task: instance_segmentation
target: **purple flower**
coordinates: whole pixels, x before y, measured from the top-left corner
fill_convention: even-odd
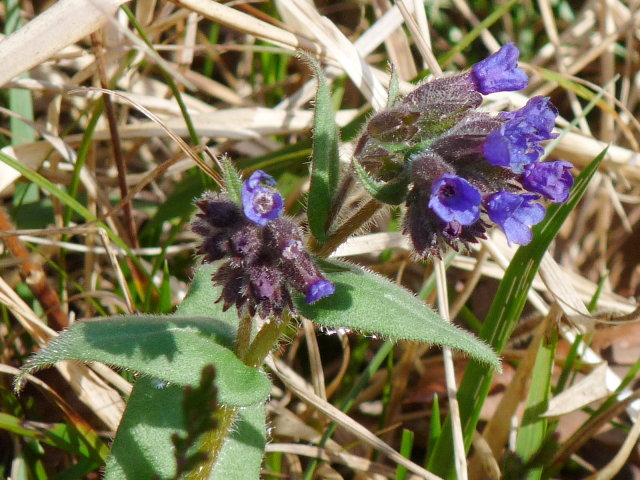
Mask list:
[[[431,196],[428,204],[444,222],[457,222],[461,225],[469,225],[474,223],[479,219],[480,213],[481,196],[479,191],[464,179],[452,174],[442,174],[433,184],[431,190]]]
[[[302,229],[287,218],[281,217],[283,200],[273,187],[274,179],[261,171],[256,171],[242,186],[242,209],[229,199],[207,192],[195,203],[199,210],[192,224],[192,230],[202,237],[196,252],[203,256],[203,263],[209,263],[226,259],[212,276],[213,283],[221,288],[221,295],[215,302],[223,302],[223,311],[235,306],[239,316],[259,314],[263,317],[273,316],[278,320],[285,310],[296,312],[291,295],[293,289],[303,294],[309,304],[334,293],[335,288],[331,282],[325,278],[313,259],[305,250]]]
[[[504,232],[509,243],[513,242],[520,245],[525,245],[529,244],[532,238],[531,226],[541,222],[545,215],[545,210],[543,206],[537,203],[531,203],[539,198],[538,195],[530,194],[513,194],[505,191],[501,191],[490,196],[486,204],[487,211],[490,219],[498,225]]]
[[[283,273],[289,285],[296,290],[305,294],[307,303],[313,303],[320,299],[333,293],[335,289],[332,283],[325,278],[313,259],[305,250],[302,240],[302,230],[286,219],[277,219],[267,225],[264,229],[264,242],[265,248],[279,255],[278,267]]]
[[[496,92],[521,90],[527,87],[528,81],[526,74],[516,66],[519,56],[519,49],[512,43],[508,43],[496,52],[473,66],[471,72],[471,77],[478,91],[485,95]]]
[[[572,186],[574,181],[573,177],[569,171],[572,167],[571,163],[564,161],[543,162],[545,163],[536,162],[525,166],[520,181],[524,188],[532,192],[541,194],[555,203],[563,203],[568,199],[569,191]]]
[[[266,225],[268,221],[273,220],[280,216],[283,210],[283,200],[279,193],[273,188],[275,182],[272,177],[261,170],[256,170],[249,179],[243,182],[241,193],[243,209],[246,217],[253,222],[262,226]]]
[[[310,285],[306,292],[305,299],[306,303],[310,304],[314,303],[322,298],[332,295],[335,291],[335,286],[329,281],[325,279],[319,279],[314,283]]]
[[[483,146],[483,154],[492,165],[510,168],[515,173],[523,173],[525,165],[530,164],[538,160],[544,151],[540,142],[556,137],[552,132],[557,114],[557,110],[547,97],[538,96],[529,100],[527,104],[520,110],[500,114],[499,119],[506,120],[501,127],[488,134]]]

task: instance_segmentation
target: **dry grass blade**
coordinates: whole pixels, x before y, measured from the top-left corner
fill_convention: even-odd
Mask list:
[[[561,445],[550,463],[550,469],[557,468],[565,463],[570,456],[576,452],[596,434],[601,429],[603,425],[612,420],[619,415],[634,401],[640,398],[640,391],[634,391],[632,395],[616,403],[596,417],[591,417],[588,423],[574,433],[565,443]]]
[[[125,0],[62,0],[52,5],[47,11],[39,15],[26,26],[4,39],[0,43],[0,56],[3,60],[3,67],[0,73],[0,86],[22,73],[47,60],[57,52],[101,28]]]
[[[466,480],[468,476],[466,456],[466,451],[463,437],[459,406],[457,398],[457,388],[452,351],[450,347],[443,347],[443,358],[445,370],[445,379],[451,417],[451,421],[453,426],[453,442],[455,457],[455,465],[457,478],[461,480]],[[444,321],[450,321],[446,276],[446,272],[444,264],[440,258],[433,258],[436,275],[438,304],[439,312]]]
[[[304,380],[282,361],[268,358],[267,364],[285,384],[289,388],[304,401],[341,426],[367,444],[378,450],[396,463],[405,467],[422,478],[429,480],[437,480],[439,477],[430,473],[418,465],[404,457],[368,430],[335,407],[314,394]]]
[[[188,146],[181,137],[173,132],[170,128],[166,126],[162,119],[158,116],[126,95],[112,90],[92,87],[93,88],[82,88],[70,91],[69,94],[84,94],[92,92],[98,92],[112,95],[129,104],[138,110],[159,126],[182,150],[186,155],[192,159],[206,172],[208,172],[214,179],[218,176],[205,164],[201,160],[191,147]],[[104,138],[110,138],[105,136]]]
[[[325,461],[344,465],[354,470],[370,474],[379,474],[384,475],[386,479],[395,476],[395,469],[389,467],[358,456],[342,452],[335,452],[325,449],[307,445],[302,445],[290,443],[270,443],[265,450],[268,452],[274,452],[287,453],[315,458],[320,458]]]
[[[564,391],[552,398],[549,402],[547,411],[542,415],[548,417],[556,417],[564,415],[576,410],[583,408],[591,403],[604,398],[611,393],[607,386],[606,377],[608,368],[606,363],[598,366],[585,377],[580,380]]]
[[[196,12],[213,21],[218,22],[234,29],[254,36],[270,42],[276,45],[287,47],[293,50],[300,48],[304,49],[316,54],[325,54],[322,47],[304,37],[294,34],[248,15],[221,4],[204,0],[172,0],[178,5]]]
[[[622,446],[618,451],[614,458],[602,469],[593,475],[589,476],[586,480],[611,480],[623,467],[636,446],[637,442],[640,437],[640,414],[634,419],[634,423]]]
[[[117,428],[124,409],[124,404],[122,397],[86,366],[76,364],[72,362],[59,362],[55,366],[74,391],[78,399],[86,405],[113,431]],[[46,343],[57,334],[46,326],[13,290],[0,277],[0,302],[8,307],[29,333],[42,345]]]

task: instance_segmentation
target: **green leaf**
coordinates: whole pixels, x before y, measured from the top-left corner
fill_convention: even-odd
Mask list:
[[[362,185],[369,194],[377,200],[383,203],[394,205],[400,205],[406,198],[409,184],[409,180],[404,171],[400,173],[393,182],[381,182],[373,178],[365,169],[355,156],[353,162],[354,169]]]
[[[49,345],[27,361],[23,369],[24,374],[63,360],[98,361],[150,375],[158,379],[182,386],[198,384],[201,369],[212,362],[216,368],[220,403],[235,406],[247,406],[262,402],[270,393],[270,382],[260,371],[242,363],[231,349],[236,333],[226,324],[215,319],[206,317],[128,316],[78,322],[54,340]]]
[[[345,328],[378,334],[392,339],[417,341],[449,346],[467,353],[472,357],[495,369],[500,370],[500,361],[491,348],[467,332],[444,320],[407,290],[381,276],[342,262],[323,262],[322,266],[326,276],[336,287],[335,293],[308,306],[300,295],[296,296],[295,303],[302,315],[321,325],[332,329]],[[333,269],[323,268],[326,263],[334,265]]]
[[[326,241],[328,224],[334,196],[337,188],[339,173],[339,160],[338,145],[339,139],[338,128],[335,121],[330,92],[321,68],[313,58],[305,57],[314,71],[318,81],[314,119],[314,123],[310,187],[307,206],[307,213],[309,225],[312,234],[320,241]]]
[[[217,302],[221,294],[221,287],[214,285],[211,279],[221,262],[217,262],[212,264],[202,264],[197,266],[187,295],[183,302],[176,309],[175,315],[186,317],[187,316],[201,316],[214,317],[218,320],[224,323],[235,332],[238,326],[239,322],[238,316],[236,310],[232,308],[224,312],[222,302]]]
[[[565,204],[552,205],[548,210],[545,220],[533,228],[533,241],[528,245],[519,248],[506,271],[497,291],[479,336],[487,341],[499,352],[504,348],[525,306],[528,293],[543,256],[565,220],[583,196],[590,181],[607,152],[605,148],[577,178],[568,200]],[[492,372],[484,365],[471,361],[465,371],[458,393],[463,431],[467,448],[470,444],[485,400],[488,394],[492,379]],[[451,422],[446,422],[444,431],[430,454],[429,470],[440,476],[449,477],[453,471],[453,452],[451,446]]]
[[[171,454],[173,446],[170,436],[176,432],[185,435],[184,418],[182,408],[182,388],[176,385],[165,385],[154,379],[142,377],[138,380],[130,397],[113,445],[111,455],[107,460],[105,480],[113,480],[143,478],[151,478],[154,472],[163,477],[171,477],[176,471],[175,457]]]
[[[168,478],[176,473],[175,457],[171,453],[173,446],[170,438],[173,433],[185,434],[182,405],[183,391],[178,385],[164,385],[153,379],[141,378],[136,384],[128,402],[124,417],[116,435],[111,456],[107,461],[106,480],[118,480],[125,478],[150,478],[154,472]],[[231,479],[258,478],[265,442],[265,420],[264,405],[261,403],[241,410],[230,438],[234,439],[228,446],[225,442],[219,462],[224,473],[235,467],[238,477],[225,477]],[[233,308],[223,313],[221,303],[215,303],[220,296],[220,288],[212,284],[211,276],[216,270],[219,264],[202,264],[197,267],[188,294],[175,313],[180,317],[215,316],[219,333],[228,332],[221,336],[233,344],[238,323],[237,314]],[[219,389],[219,399],[223,403],[222,372],[216,362],[212,362],[216,365],[216,384]],[[203,363],[211,363],[211,358],[204,357]],[[199,377],[200,367],[194,367],[194,371]],[[229,467],[234,461],[243,465]],[[236,378],[237,386],[244,381]],[[235,459],[225,457],[238,455]],[[212,478],[218,473],[216,469]]]
[[[266,413],[264,405],[256,405],[251,407],[240,410],[233,428],[233,432],[224,444],[218,460],[210,478],[212,480],[236,480],[259,479],[266,441]]]
[[[141,378],[136,384],[128,403],[123,419],[114,442],[111,455],[107,460],[105,480],[136,479],[151,478],[154,473],[166,478],[174,475],[176,469],[175,458],[171,453],[173,446],[170,436],[175,433],[182,435],[186,433],[182,408],[182,389],[175,385],[162,385],[150,378]],[[217,479],[258,479],[266,439],[265,430],[265,407],[261,404],[241,410],[234,426],[234,431],[223,447],[218,465],[210,478]]]
[[[397,71],[393,64],[391,64],[390,73],[390,78],[388,95],[387,108],[393,107],[396,102],[399,98],[400,94],[399,85],[399,81]]]
[[[229,158],[223,156],[221,163],[223,178],[229,198],[238,205],[242,205],[241,195],[242,187],[242,180],[233,163]]]

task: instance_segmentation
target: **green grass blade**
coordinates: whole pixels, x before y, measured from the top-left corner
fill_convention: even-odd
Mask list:
[[[521,426],[518,432],[516,447],[516,454],[525,462],[529,462],[544,445],[547,434],[548,420],[540,415],[546,411],[550,397],[551,381],[555,352],[557,344],[557,332],[553,332],[550,341],[543,340],[537,354],[527,401],[527,405],[523,417]],[[524,478],[531,480],[540,479],[542,472],[542,465],[536,465],[528,469]]]
[[[408,459],[412,458],[411,457],[411,453],[413,445],[414,437],[414,432],[403,428],[401,443],[400,451],[401,455]],[[396,472],[396,480],[406,480],[408,471],[405,466],[398,465]]]
[[[427,452],[430,451],[431,447],[437,444],[440,438],[442,431],[441,417],[440,413],[439,402],[439,398],[437,394],[434,394],[433,399],[432,414],[430,420],[429,427],[427,448]]]
[[[33,101],[31,91],[26,89],[8,89],[9,103],[9,109],[13,112],[23,117],[28,120],[33,120]],[[11,140],[11,145],[17,145],[30,143],[34,142],[36,137],[35,132],[32,127],[19,118],[11,116],[9,120],[10,130],[12,135]],[[7,35],[12,33],[21,27],[22,23],[19,0],[5,0],[5,16],[4,33]],[[22,77],[29,77],[25,73]]]
[[[480,36],[482,32],[501,19],[516,5],[521,2],[519,0],[511,0],[497,8],[488,16],[484,19],[449,50],[445,54],[438,58],[438,62],[443,68],[450,64],[456,56],[467,48],[474,41]]]

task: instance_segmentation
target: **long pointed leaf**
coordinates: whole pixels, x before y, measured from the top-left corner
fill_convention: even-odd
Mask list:
[[[314,70],[318,83],[314,119],[313,144],[309,195],[308,196],[307,213],[309,225],[312,234],[320,241],[325,241],[327,237],[328,222],[334,196],[338,185],[339,169],[339,161],[338,146],[339,136],[332,105],[330,91],[320,67],[312,58],[307,57],[309,63]]]
[[[464,352],[493,369],[500,369],[500,361],[491,348],[467,332],[445,321],[425,304],[404,288],[378,275],[348,264],[339,262],[323,262],[322,266],[327,277],[336,287],[335,293],[311,305],[306,304],[301,296],[296,297],[296,304],[302,315],[323,326],[332,329],[344,328],[377,334],[387,338],[418,341],[448,346]]]
[[[202,318],[146,316],[133,316],[84,321],[76,323],[34,356],[27,361],[23,369],[25,374],[63,360],[98,361],[150,375],[161,380],[182,386],[198,384],[201,369],[212,362],[216,368],[220,402],[228,405],[247,406],[262,402],[269,395],[270,383],[257,369],[244,365],[230,348],[234,343],[235,334],[227,325],[212,318]]]

